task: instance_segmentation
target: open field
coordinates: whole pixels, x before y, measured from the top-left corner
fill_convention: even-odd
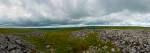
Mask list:
[[[20,29],[10,28],[2,28],[0,29],[0,33],[7,34],[14,34],[19,38],[23,40],[26,40],[24,41],[32,44],[36,46],[37,48],[38,49],[43,52],[50,53],[55,53],[53,52],[60,53],[78,53],[89,52],[106,53],[122,53],[122,51],[121,50],[117,50],[117,47],[111,42],[113,41],[107,41],[107,42],[100,39],[102,38],[99,38],[99,33],[91,33],[86,35],[86,37],[82,38],[74,38],[69,36],[74,32],[86,29],[108,29],[106,30],[116,29],[123,30],[134,29],[132,30],[136,29],[149,30],[150,28],[142,27],[127,27],[129,26],[121,27],[114,27],[110,26],[96,27],[92,26],[94,27],[85,27],[69,28],[57,28],[53,29],[47,28],[36,28],[32,29],[34,28],[23,29],[19,28]],[[31,33],[33,32],[42,32],[45,34],[42,36],[38,36],[24,37],[20,35],[20,33],[23,34]]]

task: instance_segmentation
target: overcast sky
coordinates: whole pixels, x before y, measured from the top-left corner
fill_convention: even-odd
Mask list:
[[[102,25],[125,26],[150,26],[150,0],[0,0],[0,27],[17,26],[56,26],[60,25],[61,26],[65,26],[73,25],[77,26],[92,25]]]

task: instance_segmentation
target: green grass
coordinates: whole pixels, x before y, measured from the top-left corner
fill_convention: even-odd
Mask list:
[[[87,49],[91,46],[99,46],[97,47],[101,49],[101,53],[105,53],[109,52],[112,53],[111,50],[113,48],[115,48],[115,51],[116,49],[112,43],[111,45],[111,42],[104,43],[103,41],[99,40],[97,36],[99,35],[96,33],[87,35],[89,36],[84,39],[80,39],[70,38],[69,35],[74,31],[80,30],[83,29],[148,29],[150,28],[134,27],[136,28],[130,27],[92,27],[94,28],[90,27],[85,28],[79,27],[81,28],[62,28],[55,30],[41,30],[37,29],[39,30],[35,29],[37,30],[23,29],[24,30],[18,29],[0,29],[0,33],[5,33],[9,34],[16,33],[27,33],[34,32],[38,31],[46,33],[45,34],[45,35],[41,37],[33,37],[25,38],[21,36],[17,36],[20,38],[24,40],[29,43],[33,44],[34,45],[40,50],[47,53],[50,53],[50,50],[46,50],[46,45],[51,45],[51,49],[52,48],[56,49],[56,53],[81,53],[81,51],[84,51],[89,50]],[[113,53],[121,53],[121,51],[117,51]],[[107,46],[107,48],[105,49],[102,48],[105,46]]]

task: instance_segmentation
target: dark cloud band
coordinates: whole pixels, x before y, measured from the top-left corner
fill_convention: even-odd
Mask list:
[[[3,26],[45,26],[64,25],[114,25],[121,26],[125,25],[138,26],[150,26],[150,5],[150,1],[148,0],[108,0],[110,1],[106,0],[6,0],[0,0],[0,27]]]

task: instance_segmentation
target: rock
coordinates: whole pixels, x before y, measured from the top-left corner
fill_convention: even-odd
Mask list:
[[[90,53],[100,53],[101,49],[96,46],[90,46],[88,50],[85,52]]]
[[[115,52],[115,49],[113,48],[110,50],[113,52]]]
[[[99,37],[104,40],[113,40],[111,41],[115,43],[115,45],[116,45],[120,48],[122,48],[120,49],[124,52],[122,53],[137,53],[137,51],[140,51],[140,53],[143,52],[145,52],[149,50],[147,45],[150,45],[147,40],[148,40],[148,36],[149,38],[150,36],[149,37],[150,34],[149,34],[141,33],[146,30],[135,30],[137,29],[133,30],[130,29],[126,30],[116,30],[118,31],[111,29],[113,30],[103,30],[107,32],[106,34],[108,35],[105,35],[104,32],[102,36],[102,34],[98,34],[102,37]],[[102,33],[102,32],[98,32],[101,33]],[[148,32],[150,33],[150,31]]]
[[[47,44],[46,49],[50,49],[50,45],[48,45]]]
[[[102,40],[102,42],[106,42],[112,40],[110,41],[114,43],[112,44],[114,44],[124,52],[122,53],[141,53],[145,52],[146,53],[150,53],[150,30],[140,29],[128,29],[124,30],[116,29],[108,29],[110,30],[106,29],[94,29],[96,30],[88,29],[83,29],[85,30],[76,31],[71,34],[70,37],[75,38],[82,38],[87,37],[88,34],[94,33],[98,33],[99,35],[100,40]]]
[[[46,34],[42,32],[33,32],[31,33],[17,33],[20,35],[24,37],[29,37],[40,36],[44,36]]]
[[[24,47],[25,46],[26,46],[23,41],[19,40],[15,40],[15,42],[19,45]]]
[[[8,50],[10,50],[21,49],[20,46],[11,44],[9,45],[8,46]]]
[[[129,49],[129,53],[136,53],[136,50],[133,48],[132,47],[130,51]]]
[[[17,49],[15,50],[11,50],[10,53],[23,53],[21,50]]]
[[[86,29],[84,30],[76,31],[71,34],[70,37],[74,38],[78,38],[83,39],[86,37],[87,37],[88,34],[94,33],[94,31],[90,29]]]
[[[32,53],[33,52],[33,48],[34,49],[36,53],[41,52],[35,48],[37,47],[32,46],[32,45],[27,43],[13,35],[4,34],[0,34],[0,53]]]

